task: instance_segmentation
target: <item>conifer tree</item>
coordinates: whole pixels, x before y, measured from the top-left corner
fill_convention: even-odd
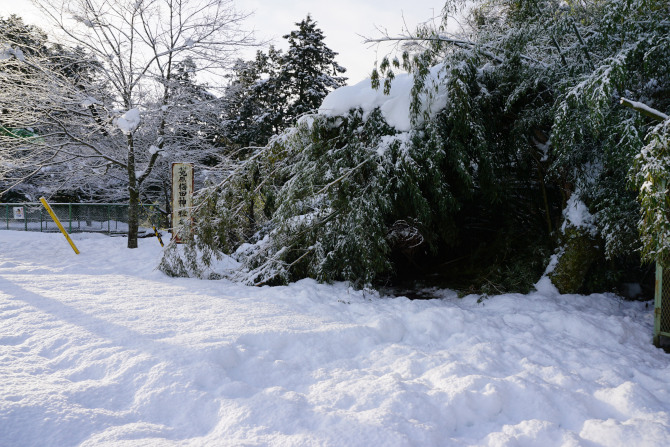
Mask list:
[[[224,96],[224,127],[228,138],[238,147],[253,146],[263,146],[268,143],[270,137],[295,124],[296,119],[302,115],[316,111],[329,92],[345,84],[346,78],[339,75],[347,71],[335,61],[336,52],[326,46],[324,34],[308,14],[307,18],[297,23],[298,28],[283,37],[288,40],[289,48],[286,53],[271,46],[267,52],[258,51],[254,60],[248,61],[239,60],[233,69],[233,78]]]
[[[347,70],[335,61],[336,52],[327,47],[324,41],[326,37],[309,14],[305,19],[297,23],[298,29],[285,36],[289,44],[289,49],[282,59],[282,86],[290,92],[289,103],[285,121],[291,122],[303,114],[316,111],[327,94],[336,88],[345,85],[346,78],[339,76]]]
[[[223,125],[226,136],[235,146],[241,147],[265,145],[271,136],[284,129],[283,121],[286,109],[286,95],[279,83],[281,69],[280,65],[282,52],[271,46],[267,53],[259,50],[255,59],[250,61],[238,60],[233,67],[231,80],[222,99],[223,105]]]

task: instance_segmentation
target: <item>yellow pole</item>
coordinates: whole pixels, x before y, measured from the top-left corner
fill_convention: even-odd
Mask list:
[[[54,221],[73,249],[76,254],[80,253],[61,223],[44,197],[40,197],[40,201],[46,209]]]

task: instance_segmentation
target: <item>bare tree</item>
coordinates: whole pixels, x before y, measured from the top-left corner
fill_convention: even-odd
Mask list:
[[[18,151],[43,150],[42,163],[71,163],[72,175],[117,175],[123,172],[129,203],[128,248],[137,248],[140,193],[142,186],[151,176],[161,156],[173,156],[187,134],[194,138],[204,138],[197,128],[197,120],[189,119],[198,103],[184,100],[183,85],[178,76],[180,64],[188,61],[194,74],[206,72],[209,80],[214,81],[221,76],[241,46],[254,44],[252,35],[240,28],[248,15],[237,11],[230,0],[35,0],[36,4],[63,35],[64,42],[88,54],[95,69],[91,77],[73,79],[51,69],[44,61],[14,58],[13,63],[30,65],[37,75],[20,86],[21,96],[15,98],[9,114],[16,123],[13,128],[40,128],[38,134],[14,144]],[[18,69],[13,76],[19,77],[22,73]]]

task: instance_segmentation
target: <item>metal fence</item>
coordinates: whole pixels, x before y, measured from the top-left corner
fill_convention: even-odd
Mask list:
[[[93,204],[69,203],[51,203],[50,205],[63,226],[69,233],[86,232],[98,232],[112,234],[126,233],[128,229],[128,204],[97,203]],[[0,216],[2,220],[0,230],[9,230],[51,232],[59,231],[56,225],[40,202],[36,203],[0,203]],[[153,206],[144,206],[140,211],[139,221],[141,227],[151,228],[151,219],[157,227],[168,228],[166,218]]]

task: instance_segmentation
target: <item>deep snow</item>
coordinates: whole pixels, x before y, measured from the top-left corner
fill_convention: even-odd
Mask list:
[[[142,239],[138,250],[125,249],[126,240],[97,234],[73,234],[82,255],[75,255],[61,235],[0,231],[0,446],[203,446],[299,445],[360,446],[596,446],[667,446],[670,439],[670,356],[651,345],[652,307],[640,302],[625,302],[613,295],[561,296],[544,281],[539,292],[526,295],[509,294],[480,301],[476,295],[459,299],[451,291],[433,291],[440,299],[410,301],[351,290],[344,284],[320,285],[308,279],[286,287],[251,288],[227,282],[169,278],[155,270],[162,250],[155,239]]]

